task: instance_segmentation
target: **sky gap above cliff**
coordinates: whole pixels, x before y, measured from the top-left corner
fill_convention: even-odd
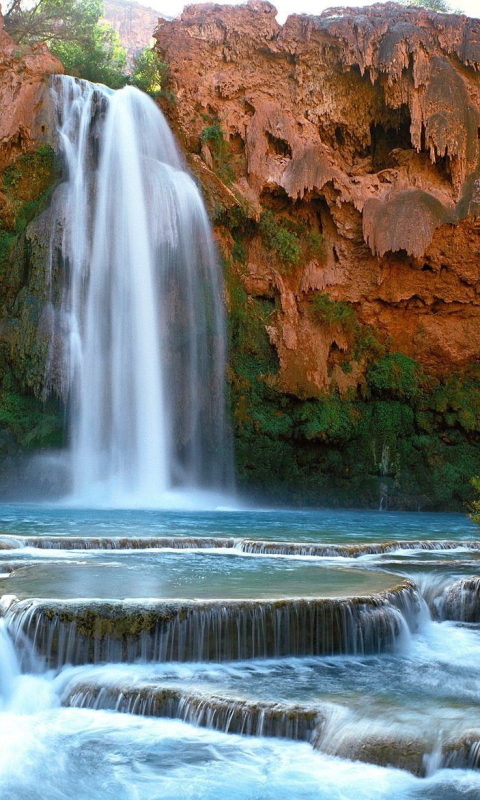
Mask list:
[[[351,8],[372,5],[371,0],[350,0],[344,3],[327,0],[302,0],[298,2],[294,0],[277,0],[274,4],[278,11],[278,22],[283,23],[290,14],[306,14],[315,15],[331,8]],[[170,18],[181,13],[184,7],[193,3],[186,3],[181,0],[148,0],[140,4],[155,8],[162,16]],[[451,0],[452,10],[473,17],[480,17],[480,8],[478,0]],[[220,5],[238,5],[242,3],[228,2],[221,2]]]

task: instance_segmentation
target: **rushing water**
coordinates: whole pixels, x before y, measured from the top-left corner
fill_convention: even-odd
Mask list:
[[[63,287],[49,362],[50,379],[70,401],[72,497],[82,505],[155,507],[180,503],[170,494],[181,489],[188,496],[201,490],[218,491],[232,489],[231,452],[225,410],[225,340],[221,276],[208,221],[199,191],[185,168],[170,131],[157,105],[147,96],[130,86],[117,92],[66,76],[54,78],[53,91],[60,146],[65,162],[67,179],[58,192],[52,243],[52,276],[59,261],[63,274]],[[60,243],[56,232],[60,221],[63,230]]]
[[[479,630],[477,624],[443,620],[440,607],[434,622],[436,592],[455,585],[461,576],[476,574],[479,556],[476,527],[460,515],[411,515],[362,512],[246,512],[218,513],[93,511],[27,506],[1,508],[0,557],[6,621],[0,621],[0,800],[166,800],[182,797],[193,800],[356,800],[479,800],[480,786],[477,751],[480,740]],[[148,629],[165,615],[171,620],[196,608],[184,646],[198,647],[210,637],[233,644],[234,661],[202,646],[203,661],[174,661],[166,651],[143,649],[140,663],[131,637],[125,663],[107,663],[119,655],[114,631]],[[314,640],[330,625],[346,626],[348,647],[335,654],[297,656],[299,630],[313,630],[304,613],[317,594],[357,593],[365,588],[373,593],[371,627],[378,637],[373,652],[365,639],[355,645],[355,630],[365,630],[363,617],[369,603],[345,599],[341,616],[325,616]],[[303,555],[291,545],[308,542],[344,548],[329,555]],[[277,596],[283,589],[278,618],[271,630],[262,597]],[[404,596],[383,594],[383,587],[399,585],[405,574],[418,586]],[[258,658],[257,646],[272,641],[282,642],[280,657]],[[250,645],[247,617],[254,612],[261,619]],[[279,542],[286,554],[264,552],[261,543]],[[18,602],[6,596],[17,593],[47,599]],[[61,601],[61,595],[84,595],[84,600]],[[91,625],[95,650],[85,649]],[[142,600],[150,591],[165,602]],[[104,651],[99,643],[106,633],[110,643]],[[468,598],[477,610],[475,586]],[[255,550],[242,549],[247,535]]]

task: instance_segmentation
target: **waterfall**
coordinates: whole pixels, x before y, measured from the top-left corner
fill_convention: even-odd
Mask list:
[[[70,423],[70,465],[73,501],[89,505],[161,507],[178,501],[178,491],[187,503],[198,492],[223,492],[232,488],[232,458],[225,404],[225,329],[221,274],[206,212],[199,191],[186,169],[162,112],[150,98],[131,86],[117,91],[66,76],[55,76],[52,89],[60,149],[67,177],[58,194],[51,246],[52,287],[60,278],[61,296],[58,301],[49,360],[50,381],[68,402]]]
[[[9,630],[14,639],[25,638],[52,668],[60,668],[67,664],[138,661],[153,662],[227,661],[263,658],[297,657],[341,654],[368,655],[407,649],[412,633],[424,622],[424,606],[413,584],[405,580],[392,590],[361,597],[341,597],[275,600],[206,600],[110,601],[29,599],[13,602],[5,615]]]
[[[8,704],[15,691],[16,686],[20,672],[20,667],[13,643],[8,633],[4,619],[0,619],[0,707]]]

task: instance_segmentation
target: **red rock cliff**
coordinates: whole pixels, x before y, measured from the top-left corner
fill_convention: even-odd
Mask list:
[[[42,116],[45,112],[42,103],[44,96],[46,75],[63,72],[63,66],[48,50],[44,44],[38,44],[31,48],[17,46],[4,30],[2,15],[0,11],[0,171],[20,154],[32,148],[36,139],[41,138],[43,134],[42,127],[44,123]]]
[[[208,198],[221,209],[240,205],[252,221],[242,241],[246,263],[237,270],[249,295],[276,300],[267,329],[280,359],[279,389],[303,396],[317,394],[333,384],[342,392],[361,383],[366,359],[355,345],[355,334],[342,321],[311,313],[314,293],[349,304],[356,312],[356,331],[373,329],[377,338],[440,373],[465,367],[480,356],[480,21],[389,4],[360,9],[336,9],[316,17],[292,16],[280,27],[272,4],[254,1],[245,6],[196,5],[188,7],[179,19],[163,22],[155,33],[159,54],[170,64],[170,87],[178,100],[168,111],[190,154],[191,163],[203,180]],[[303,237],[322,234],[324,246],[313,251],[303,243],[299,262],[287,270],[256,224],[265,208]],[[223,131],[230,178],[225,180],[206,130]],[[230,253],[234,241],[226,225],[217,229],[224,252]]]

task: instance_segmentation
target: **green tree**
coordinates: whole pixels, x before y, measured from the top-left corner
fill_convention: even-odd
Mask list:
[[[101,0],[37,0],[33,4],[25,0],[12,0],[6,3],[3,13],[5,29],[17,44],[31,44],[37,42],[46,42],[51,43],[56,40],[63,42],[76,42],[83,45],[88,45],[91,33],[98,21],[103,9]]]
[[[105,83],[113,88],[118,88],[127,82],[126,67],[127,58],[126,51],[122,48],[117,34],[109,24],[101,21],[103,10],[102,0],[37,0],[32,4],[27,0],[12,0],[6,6],[4,14],[5,28],[14,41],[21,45],[29,45],[44,41],[64,65],[66,73],[92,81]]]
[[[126,74],[127,56],[125,49],[121,46],[118,35],[110,25],[98,22],[92,29],[91,38],[86,46],[76,41],[65,41],[55,40],[49,45],[52,52],[63,63],[66,73],[96,83],[103,83],[114,89],[123,87],[128,81],[128,75]]]
[[[141,90],[153,96],[159,96],[162,92],[162,84],[165,78],[167,67],[166,63],[162,62],[155,51],[146,47],[133,59],[132,72],[129,82]]]
[[[445,0],[401,0],[402,4],[408,6],[412,6],[425,8],[444,13],[463,13],[453,7]]]

